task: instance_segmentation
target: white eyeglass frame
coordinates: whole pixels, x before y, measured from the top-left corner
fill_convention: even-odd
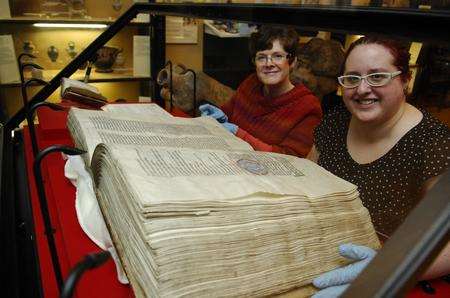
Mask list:
[[[274,61],[272,56],[275,55],[282,55],[283,57],[283,59],[288,59],[292,56],[291,55],[290,53],[273,53],[275,54],[265,55],[260,55],[258,56],[263,56],[265,57],[265,61],[263,62],[257,62],[258,55],[255,55],[254,60],[253,58],[254,63],[260,65],[266,64],[269,62],[269,58],[273,63],[280,63],[283,61],[276,62]]]
[[[340,76],[337,78],[340,85],[345,88],[348,89],[352,89],[357,87],[361,84],[362,80],[365,80],[368,85],[372,87],[379,87],[387,85],[394,78],[402,73],[402,71],[398,70],[400,71],[390,72],[381,72],[368,74],[363,76],[355,75],[346,75]],[[385,83],[381,84],[374,84],[369,82],[366,78],[372,76],[377,75],[381,75],[379,74],[388,75],[389,75],[389,79]],[[353,86],[347,86],[343,84],[343,79],[347,77],[352,77],[357,78],[359,79],[359,83],[357,85]]]

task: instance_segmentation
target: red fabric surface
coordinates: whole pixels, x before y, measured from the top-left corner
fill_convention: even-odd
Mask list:
[[[431,286],[435,289],[435,294],[428,294],[423,291],[420,287],[416,287],[405,297],[410,298],[446,298],[450,297],[450,284],[441,279],[435,279],[437,280],[430,281]]]
[[[79,261],[83,260],[85,255],[101,251],[84,233],[78,223],[75,208],[75,188],[64,176],[64,161],[60,153],[51,153],[44,158],[41,166],[52,225],[56,231],[54,235],[62,272],[64,279],[68,276],[69,272]],[[24,128],[25,151],[32,207],[35,224],[36,236],[44,297],[58,297],[59,295],[46,238],[32,169],[33,157],[28,129]],[[121,284],[117,281],[115,266],[112,260],[110,260],[100,267],[86,272],[79,281],[75,292],[74,297],[135,297],[130,286]],[[36,127],[39,147],[41,150],[55,144],[73,145],[66,127],[67,112],[56,112],[42,106],[38,111],[40,125]]]
[[[88,254],[102,251],[87,236],[82,230],[77,220],[75,208],[75,188],[64,176],[64,161],[60,153],[52,153],[44,158],[41,167],[52,224],[56,231],[54,235],[63,276],[67,277],[71,269]],[[44,226],[32,169],[33,157],[30,139],[27,126],[24,131],[25,152],[29,182],[31,200],[35,225],[37,244],[44,297],[55,297],[59,296],[46,237],[44,231]],[[78,283],[74,297],[135,297],[130,286],[120,284],[116,277],[114,262],[110,260],[100,267],[86,272]],[[36,128],[39,146],[40,150],[55,144],[74,145],[66,127],[67,112],[59,112],[43,107],[38,110],[40,125]],[[435,295],[426,294],[417,286],[406,296],[410,298],[435,297],[439,298],[450,297],[450,285],[442,280],[436,280],[431,282],[436,291]],[[177,109],[171,113],[177,116],[190,117]]]
[[[62,111],[60,112],[54,111],[47,107],[39,107],[36,112],[40,123],[36,128],[36,133],[39,134],[40,140],[50,140],[54,139],[59,140],[66,139],[70,140],[71,139],[69,131],[68,132],[66,124],[67,116],[67,112]]]
[[[180,109],[176,107],[173,107],[171,112],[170,112],[173,116],[177,117],[190,118],[193,117]]]

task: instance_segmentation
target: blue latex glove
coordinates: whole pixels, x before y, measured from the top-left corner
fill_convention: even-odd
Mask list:
[[[224,123],[228,121],[228,118],[222,110],[212,105],[208,104],[204,104],[204,105],[199,106],[198,110],[199,109],[201,113],[201,116],[209,116],[215,119],[220,123]]]
[[[234,134],[236,134],[237,130],[238,130],[238,126],[232,123],[226,122],[225,123],[221,123],[223,127],[224,127],[230,132]]]
[[[209,116],[215,118],[218,122],[222,124],[225,129],[234,134],[236,134],[237,130],[238,130],[238,126],[232,123],[228,122],[228,118],[224,112],[220,109],[212,105],[208,104],[205,104],[198,107],[201,113],[201,116]]]
[[[341,296],[355,278],[359,275],[376,254],[376,251],[366,246],[359,246],[350,243],[339,245],[339,255],[357,261],[346,266],[332,270],[321,275],[313,280],[313,285],[320,289],[312,298],[332,298]]]

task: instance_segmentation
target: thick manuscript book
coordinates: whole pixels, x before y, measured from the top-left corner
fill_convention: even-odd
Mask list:
[[[246,152],[204,151],[170,148],[134,148],[101,144],[94,153],[91,168],[97,188],[97,197],[117,250],[137,297],[215,297],[219,296],[252,297],[273,295],[310,285],[312,279],[321,273],[341,265],[345,261],[338,255],[337,246],[342,243],[351,242],[378,248],[378,241],[367,210],[362,205],[355,186],[333,175],[310,161],[286,155],[250,151]]]
[[[146,115],[130,111],[124,106],[124,112],[120,112],[120,107],[109,111],[96,111],[74,108],[70,110],[68,118],[68,128],[71,133],[76,145],[80,148],[88,151],[86,158],[88,165],[96,145],[100,143],[117,144],[128,146],[171,147],[184,148],[191,148],[201,150],[209,149],[218,150],[253,150],[249,144],[231,134],[216,121],[209,117],[203,117],[190,119],[173,117],[153,103],[153,109],[146,108]]]
[[[256,297],[280,294],[297,290],[291,297],[306,297],[313,293],[311,284],[312,278],[348,262],[338,254],[338,245],[347,242],[378,248],[379,243],[367,210],[362,204],[356,186],[332,174],[308,160],[281,154],[254,151],[244,142],[228,132],[210,118],[180,119],[161,116],[142,118],[136,115],[131,119],[130,115],[72,109],[68,121],[76,144],[88,150],[97,199],[112,238],[136,297]],[[107,132],[114,137],[105,137]]]

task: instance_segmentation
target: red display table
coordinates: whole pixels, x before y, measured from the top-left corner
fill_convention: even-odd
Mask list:
[[[83,231],[78,223],[75,208],[75,188],[64,175],[64,161],[60,153],[52,153],[43,159],[41,168],[50,215],[55,232],[55,238],[62,274],[64,279],[68,276],[69,272],[79,261],[83,260],[85,255],[102,251],[99,247],[94,244]],[[25,152],[31,200],[33,212],[36,239],[44,297],[60,297],[53,269],[46,237],[44,231],[44,226],[32,169],[33,157],[30,138],[27,127],[24,131]],[[74,294],[75,297],[134,297],[131,286],[118,283],[114,262],[110,259],[107,263],[98,268],[86,272],[80,280]],[[58,144],[74,146],[66,126],[67,112],[53,111],[46,107],[41,107],[38,111],[40,124],[35,126],[40,150],[52,145]]]
[[[89,253],[101,252],[100,248],[93,243],[83,231],[78,223],[75,208],[75,188],[64,175],[64,161],[60,153],[53,153],[43,159],[42,166],[42,173],[52,224],[55,229],[55,239],[62,272],[64,280],[68,275],[70,270]],[[31,201],[33,211],[36,239],[44,297],[58,297],[59,293],[52,265],[37,194],[32,167],[33,163],[33,157],[30,138],[27,127],[24,130],[25,155],[26,159]],[[123,285],[118,282],[114,263],[111,259],[106,263],[98,268],[86,272],[80,280],[74,294],[75,297],[107,297],[111,298],[128,297],[134,297],[133,291],[129,285]],[[53,111],[46,107],[41,107],[38,111],[40,124],[36,126],[36,131],[40,150],[55,144],[74,146],[66,125],[67,112]],[[442,280],[435,280],[432,284],[436,291],[435,295],[426,294],[419,288],[414,288],[407,297],[450,297],[450,285]],[[173,115],[187,117],[187,115],[179,111],[174,111]]]

